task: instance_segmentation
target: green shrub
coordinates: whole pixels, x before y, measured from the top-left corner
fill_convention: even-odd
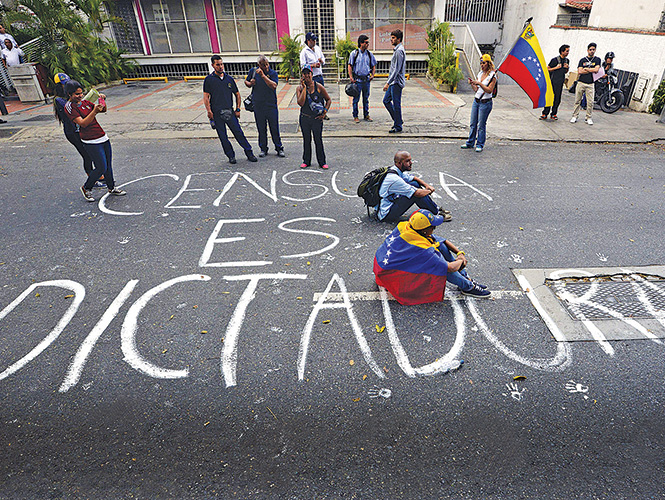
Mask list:
[[[279,74],[285,77],[287,81],[291,78],[298,76],[300,69],[300,53],[303,49],[303,45],[300,41],[301,33],[292,38],[288,33],[280,37],[280,49],[271,53],[272,57],[280,56],[281,60],[279,64]]]
[[[457,85],[464,75],[458,66],[456,50],[454,42],[454,37],[450,30],[449,23],[441,23],[436,20],[432,28],[427,33],[427,40],[430,51],[428,62],[428,72],[434,78],[450,85],[455,90]]]
[[[656,91],[652,102],[648,110],[651,113],[660,114],[665,106],[665,79],[660,84]]]
[[[335,43],[335,53],[333,57],[333,63],[337,68],[339,78],[345,78],[347,76],[347,66],[350,55],[357,47],[356,43],[351,40],[351,39],[348,33],[345,38],[336,38]]]

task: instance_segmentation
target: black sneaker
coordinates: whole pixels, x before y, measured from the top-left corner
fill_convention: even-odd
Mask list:
[[[265,157],[266,155],[267,157],[268,152],[266,151],[261,151],[258,156],[261,158]]]
[[[230,164],[236,164],[237,162],[236,158],[234,157],[232,158],[230,158],[229,161]]]
[[[285,157],[285,153],[283,149],[279,149],[281,150],[277,150],[277,156],[279,157],[283,157],[281,158]]]
[[[487,290],[488,287],[485,285],[479,283],[473,279],[470,279],[471,282],[476,286],[482,289],[483,290]]]
[[[258,162],[258,160],[256,156],[252,153],[248,153],[247,156],[248,161],[253,162]]]
[[[84,186],[83,185],[80,189],[86,201],[90,202],[94,202],[95,200],[93,196],[91,191],[86,190]]]
[[[126,191],[120,189],[116,187],[112,188],[114,189],[108,189],[108,193],[112,195],[118,196],[122,196],[126,195]]]
[[[469,290],[460,292],[464,295],[471,296],[477,298],[489,298],[491,294],[490,290],[483,289],[476,284]]]

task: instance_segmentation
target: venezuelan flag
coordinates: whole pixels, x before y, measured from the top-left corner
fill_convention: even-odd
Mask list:
[[[444,296],[448,264],[438,249],[443,240],[438,240],[434,244],[413,230],[407,221],[398,224],[397,228],[390,234],[376,252],[373,269],[377,284],[386,288],[400,304],[411,305],[442,301]]]
[[[532,101],[534,109],[553,105],[554,95],[550,77],[542,51],[531,24],[529,23],[524,30],[511,50],[497,70],[509,76],[525,91]]]

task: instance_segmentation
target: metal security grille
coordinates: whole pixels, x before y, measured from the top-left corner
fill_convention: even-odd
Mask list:
[[[320,47],[325,51],[334,50],[334,31],[334,0],[303,0],[304,27],[306,32],[313,32],[317,34]]]
[[[116,16],[125,21],[121,24],[111,23],[111,30],[115,41],[119,49],[129,54],[143,54],[144,52],[140,37],[139,29],[133,7],[132,0],[116,0],[108,4],[108,8],[112,15]]]
[[[506,0],[447,0],[445,10],[445,22],[502,22],[503,16]]]
[[[565,14],[561,14],[557,15],[556,25],[563,26],[587,26],[590,13],[583,13],[579,13]]]
[[[573,319],[578,320],[615,320],[617,317],[607,311],[619,312],[624,318],[655,319],[655,313],[662,314],[665,310],[665,281],[650,281],[648,286],[638,282],[627,281],[623,282],[606,282],[593,284],[588,282],[560,283],[553,290]],[[561,289],[575,297],[588,297],[588,300],[570,302],[560,298]],[[645,295],[650,306],[648,308],[635,290],[636,284]],[[594,293],[591,289],[592,285],[596,287]]]
[[[206,76],[212,71],[207,63],[183,63],[181,64],[151,65],[145,65],[139,66],[135,72],[127,77],[165,77],[177,79],[187,76]],[[245,78],[251,68],[256,67],[256,63],[225,63],[225,71],[236,79]]]

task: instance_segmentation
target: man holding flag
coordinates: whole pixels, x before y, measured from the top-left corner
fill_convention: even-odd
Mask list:
[[[531,17],[526,23],[524,30],[513,47],[497,69],[503,73],[508,75],[525,91],[532,101],[534,109],[544,107],[552,107],[554,99],[554,93],[546,62],[530,21]]]

